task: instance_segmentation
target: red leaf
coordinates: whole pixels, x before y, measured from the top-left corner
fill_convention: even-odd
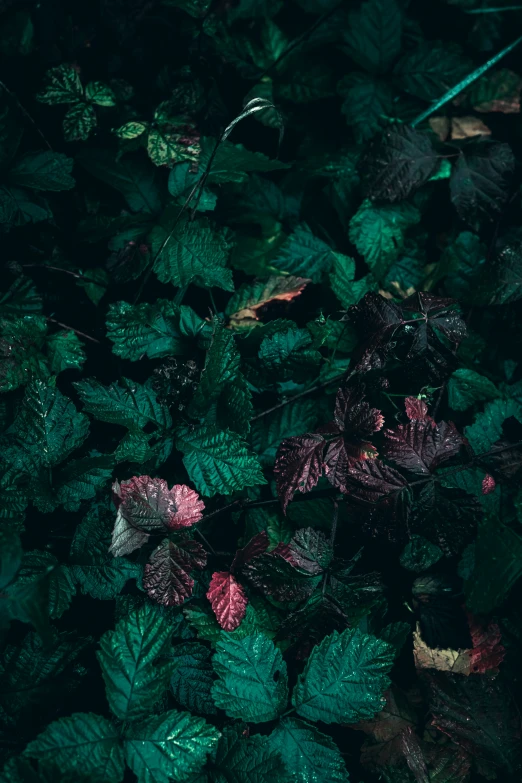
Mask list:
[[[469,619],[469,626],[474,648],[471,651],[470,671],[476,674],[483,674],[491,671],[496,672],[505,655],[505,649],[501,643],[501,634],[498,624],[492,623],[484,629],[470,614]]]
[[[339,488],[343,493],[347,493],[347,484],[348,468],[356,462],[361,460],[377,458],[378,453],[371,443],[367,442],[350,442],[341,436],[331,441],[328,445],[324,463],[325,473],[330,483],[334,486]]]
[[[371,503],[376,503],[385,498],[391,497],[404,491],[408,486],[407,480],[397,471],[380,460],[359,461],[348,469],[348,494],[355,499]]]
[[[206,552],[200,544],[192,539],[186,538],[176,542],[166,539],[153,551],[144,569],[143,585],[151,599],[165,606],[178,606],[191,596],[194,582],[189,572],[194,568],[203,569],[206,564]]]
[[[269,544],[269,539],[266,531],[262,531],[251,538],[244,548],[238,549],[234,557],[231,567],[231,572],[239,568],[264,552],[265,552]]]
[[[452,423],[441,422],[438,426],[431,420],[412,420],[407,425],[400,425],[394,430],[386,430],[384,434],[387,440],[384,445],[384,456],[406,469],[418,475],[429,475],[441,464],[456,455],[463,444],[463,438]]]
[[[494,478],[490,474],[486,474],[482,482],[482,494],[485,495],[491,494],[496,488],[496,483]]]
[[[119,511],[128,522],[138,529],[149,532],[165,529],[173,530],[191,526],[201,519],[204,506],[197,493],[185,485],[175,485],[169,491],[167,483],[164,479],[152,478],[146,475],[132,478],[119,484],[115,482],[113,486],[113,491],[119,500]]]
[[[323,465],[323,453],[325,441],[321,435],[313,434],[305,434],[305,435],[284,439],[281,443],[278,450],[274,470],[278,494],[285,512],[294,492],[299,491],[304,493],[310,491],[317,483],[322,473]]]
[[[384,423],[384,418],[381,412],[375,408],[370,408],[369,404],[365,402],[363,392],[354,387],[342,387],[337,391],[334,416],[335,422],[346,438],[365,438],[380,430]]]
[[[416,397],[407,397],[405,400],[405,407],[407,416],[411,420],[422,420],[426,419],[431,420],[431,418],[428,414],[428,405],[423,401]]]
[[[242,586],[230,572],[214,572],[207,594],[207,597],[211,604],[215,615],[221,627],[227,631],[233,631],[239,626],[245,616],[248,600],[245,594]]]

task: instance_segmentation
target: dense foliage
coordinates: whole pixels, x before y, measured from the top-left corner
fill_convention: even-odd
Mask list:
[[[0,308],[0,744],[4,783],[166,783],[170,780],[197,783],[463,783],[520,780],[522,505],[522,318],[521,139],[522,9],[496,0],[102,0],[95,2],[1,0],[0,5],[0,221],[3,239]]]

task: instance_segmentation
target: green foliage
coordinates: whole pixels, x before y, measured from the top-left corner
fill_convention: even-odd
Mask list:
[[[416,208],[407,203],[403,203],[399,205],[387,205],[375,206],[368,201],[364,201],[350,222],[350,239],[363,257],[376,278],[380,279],[385,273],[392,262],[396,260],[404,244],[404,232],[408,227],[417,223],[420,219],[420,215]]]
[[[212,688],[212,696],[217,707],[223,709],[230,717],[244,719],[250,722],[259,723],[274,720],[284,709],[288,696],[287,674],[280,650],[262,634],[247,636],[241,639],[234,639],[224,633],[216,647],[216,652],[212,660],[214,670],[218,678]]]
[[[284,718],[278,725],[270,737],[272,744],[281,754],[282,759],[292,774],[292,779],[300,783],[306,783],[313,780],[318,779],[327,783],[346,783],[349,779],[342,757],[335,743],[327,736],[318,731],[315,727],[303,721],[292,718]]]

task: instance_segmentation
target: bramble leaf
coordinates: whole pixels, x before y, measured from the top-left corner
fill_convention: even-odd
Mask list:
[[[239,626],[245,616],[247,600],[244,590],[242,586],[231,573],[224,571],[222,572],[215,572],[212,576],[207,595],[220,626],[226,631],[233,631]]]

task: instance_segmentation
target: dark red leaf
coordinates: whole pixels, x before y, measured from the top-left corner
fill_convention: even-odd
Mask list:
[[[347,484],[348,468],[356,462],[365,459],[374,459],[378,453],[371,443],[367,442],[350,442],[341,436],[329,442],[324,463],[325,473],[330,483],[334,486],[339,488],[341,492],[347,493]]]
[[[189,572],[195,568],[202,570],[206,564],[206,552],[200,544],[192,539],[184,538],[176,542],[166,539],[153,551],[144,569],[143,585],[151,599],[165,606],[174,606],[181,605],[192,593],[194,582]]]
[[[482,482],[482,494],[485,495],[491,494],[496,489],[496,483],[494,478],[490,474],[486,474]]]
[[[408,482],[398,471],[379,460],[358,461],[348,469],[348,476],[347,493],[355,499],[370,503],[376,503],[395,494],[402,493],[408,488]]]
[[[444,487],[432,480],[424,486],[419,494],[414,510],[412,521],[411,532],[418,533],[439,546],[448,555],[457,554],[472,539],[481,510],[479,502],[475,497],[460,489]]]
[[[285,513],[288,504],[296,491],[308,492],[316,485],[322,473],[323,467],[323,455],[325,440],[321,435],[308,434],[300,436],[284,439],[280,445],[277,453],[274,470],[278,493]]]
[[[231,566],[231,570],[239,569],[243,565],[264,552],[265,552],[269,544],[269,539],[266,531],[261,531],[261,532],[252,537],[245,547],[238,549],[235,555]]]
[[[404,321],[400,308],[392,301],[374,292],[368,292],[357,305],[353,305],[348,309],[347,318],[357,332],[360,339],[359,344],[353,354],[353,369],[357,372],[366,372],[373,369],[382,369],[391,350],[391,343],[395,333]]]
[[[356,438],[365,439],[381,429],[384,423],[384,418],[381,412],[375,408],[370,408],[369,404],[365,401],[363,392],[355,387],[342,387],[337,391],[334,416],[335,423],[348,439]]]
[[[322,532],[313,528],[309,527],[297,531],[288,545],[289,555],[288,559],[295,566],[305,571],[310,574],[317,574],[322,572],[331,562],[333,555],[332,547],[329,541]]]
[[[416,397],[405,397],[405,407],[407,416],[411,420],[417,419],[422,420],[432,418],[428,416],[428,406],[424,401]]]
[[[245,615],[248,601],[242,586],[231,573],[225,571],[223,572],[215,572],[212,577],[207,594],[207,597],[211,604],[215,615],[221,627],[226,631],[233,631],[240,625]]]
[[[494,623],[490,623],[487,627],[483,627],[476,619],[470,616],[469,621],[470,631],[473,643],[470,666],[472,672],[476,674],[483,674],[488,671],[497,672],[499,664],[502,662],[505,656],[505,649],[501,643],[501,635],[499,626]]]
[[[405,694],[394,686],[385,693],[386,707],[373,718],[350,726],[369,735],[361,750],[361,761],[364,766],[374,770],[380,767],[398,764],[403,758],[402,734],[404,730],[414,726],[417,722],[415,714],[405,695]]]
[[[393,461],[400,466],[417,475],[429,475],[441,464],[456,455],[463,444],[463,438],[452,423],[441,422],[438,426],[431,420],[412,420],[407,425],[400,425],[394,430],[386,430],[384,434],[386,439],[384,446],[384,456]]]
[[[309,597],[319,584],[322,578],[322,571],[309,572],[293,564],[293,554],[287,550],[281,553],[276,549],[269,553],[265,553],[246,564],[243,568],[243,572],[250,582],[265,595],[270,596],[279,601],[300,601]]]

